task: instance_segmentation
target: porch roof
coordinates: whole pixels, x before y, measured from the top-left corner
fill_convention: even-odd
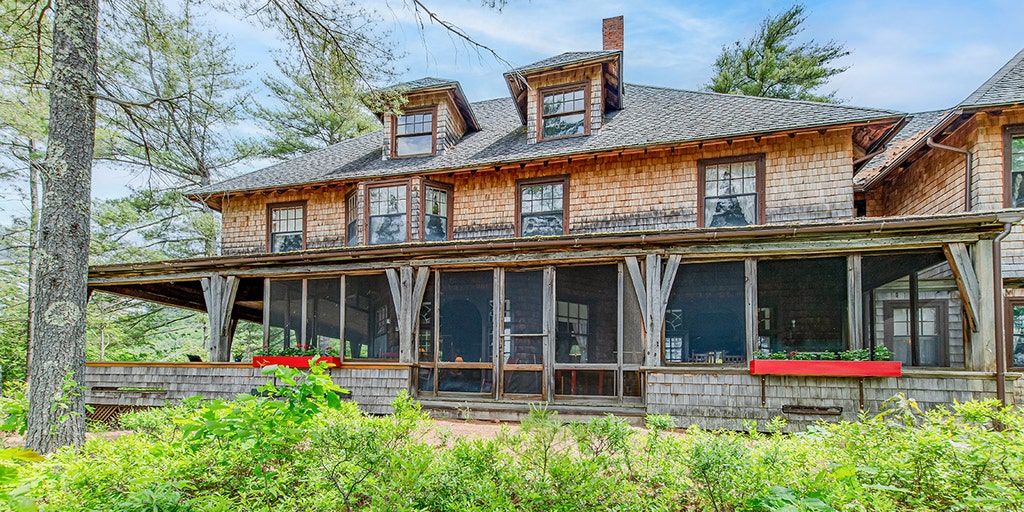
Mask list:
[[[659,252],[682,253],[689,259],[721,257],[815,255],[914,248],[995,237],[1009,223],[1019,223],[1024,215],[1024,209],[963,214],[857,219],[836,223],[769,225],[712,229],[704,228],[570,236],[455,241],[299,251],[290,253],[260,254],[93,266],[89,272],[89,289],[197,310],[206,309],[199,279],[218,274],[241,277],[235,310],[238,318],[254,321],[262,320],[263,277],[304,277],[316,273],[334,273],[375,270],[404,265],[425,265],[449,267],[520,264],[536,265],[562,261],[596,260]]]

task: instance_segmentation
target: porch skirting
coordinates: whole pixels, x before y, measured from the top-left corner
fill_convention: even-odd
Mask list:
[[[746,368],[707,367],[645,368],[646,382],[643,402],[611,403],[607,400],[577,398],[548,405],[565,419],[584,419],[609,413],[628,418],[631,423],[640,424],[645,414],[671,414],[681,428],[694,425],[707,429],[743,430],[750,421],[756,421],[761,429],[776,415],[787,419],[787,431],[799,431],[818,421],[856,420],[862,405],[871,415],[880,411],[885,401],[901,392],[925,410],[942,404],[997,397],[995,373],[951,370],[930,370],[905,368],[903,377],[869,378],[750,375]],[[89,363],[86,371],[86,403],[105,410],[161,406],[193,396],[228,399],[250,392],[272,379],[247,363]],[[412,366],[400,364],[348,365],[330,370],[334,382],[351,392],[351,397],[367,414],[391,413],[390,403],[400,391],[410,389]],[[528,401],[500,400],[453,396],[421,398],[424,408],[439,416],[486,420],[518,420],[530,412]],[[1024,406],[1024,373],[1007,373],[1007,401]]]

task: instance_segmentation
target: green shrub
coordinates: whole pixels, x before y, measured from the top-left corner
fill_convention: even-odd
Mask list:
[[[27,392],[27,388],[23,382],[15,381],[4,382],[3,394],[0,397],[0,417],[2,417],[2,423],[0,423],[0,431],[20,434],[24,434],[27,428],[28,405]]]

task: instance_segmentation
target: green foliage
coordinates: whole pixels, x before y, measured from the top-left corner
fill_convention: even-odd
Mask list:
[[[27,427],[28,407],[27,390],[24,382],[11,381],[4,384],[3,394],[0,398],[0,414],[2,414],[2,423],[0,423],[0,431],[21,434],[25,433]]]
[[[281,385],[265,388],[277,398],[252,397],[232,402],[197,403],[160,411],[146,411],[126,416],[123,422],[147,433],[106,441],[94,438],[77,450],[62,450],[46,461],[34,461],[32,454],[0,452],[0,489],[7,500],[51,510],[219,510],[266,511],[307,510],[653,510],[821,511],[842,510],[1018,510],[1024,505],[1024,413],[993,401],[971,402],[922,412],[911,399],[897,397],[884,413],[852,423],[821,424],[795,435],[760,434],[751,422],[746,433],[692,429],[679,433],[671,416],[649,416],[645,433],[612,415],[567,424],[545,405],[535,405],[518,429],[506,427],[493,439],[458,438],[426,433],[434,428],[416,402],[404,394],[392,402],[393,414],[380,416],[362,415],[351,402],[330,406],[331,386],[321,386],[315,369],[308,377],[289,371],[279,374]],[[782,423],[772,420],[767,430],[779,432]],[[229,425],[256,420],[265,426]]]
[[[277,107],[257,106],[253,112],[254,116],[271,134],[255,144],[261,153],[276,158],[286,158],[316,150],[369,132],[379,128],[379,124],[357,97],[357,74],[337,51],[326,48],[314,61],[321,79],[317,82],[306,70],[285,58],[274,59],[284,79],[265,77],[263,82],[278,103]],[[331,99],[324,100],[325,95]]]
[[[705,86],[706,90],[723,93],[829,102],[836,102],[835,93],[817,95],[813,91],[847,68],[833,66],[834,61],[849,54],[843,46],[833,41],[818,45],[812,40],[798,45],[794,40],[802,30],[801,26],[806,19],[804,5],[796,4],[777,16],[766,16],[757,33],[744,43],[737,41],[730,47],[724,47],[715,64],[715,77]]]

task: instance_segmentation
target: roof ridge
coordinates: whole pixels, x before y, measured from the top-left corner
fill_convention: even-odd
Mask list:
[[[991,91],[994,87],[1002,82],[1011,71],[1024,63],[1024,48],[1022,48],[994,74],[966,98],[956,106],[973,106],[980,105],[981,98]]]
[[[662,86],[647,85],[625,82],[623,84],[631,87],[655,89],[683,92],[713,96],[740,98],[751,99],[755,101],[768,101],[785,103],[790,104],[796,103],[815,106],[835,107],[865,111],[880,112],[885,112],[893,114],[906,114],[906,112],[888,109],[831,103],[806,100],[747,95],[685,89]]]

